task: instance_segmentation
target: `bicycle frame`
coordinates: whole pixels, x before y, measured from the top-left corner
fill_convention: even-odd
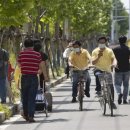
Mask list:
[[[79,110],[81,110],[82,112],[83,108],[83,104],[84,90],[84,84],[86,81],[84,79],[84,71],[79,70],[81,71],[79,71],[79,75],[78,88],[78,94],[79,106]]]
[[[110,73],[103,71],[102,73],[98,75],[101,85],[101,95],[99,99],[101,106],[101,107],[103,111],[103,115],[105,115],[106,111],[106,103],[108,103],[109,108],[111,112],[111,116],[113,116],[113,106],[112,108],[113,99],[111,89],[112,82],[112,78],[111,73]]]

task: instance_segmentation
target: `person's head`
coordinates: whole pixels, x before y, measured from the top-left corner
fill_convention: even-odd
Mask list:
[[[42,47],[43,46],[39,43],[35,43],[37,44],[34,44],[34,51],[40,52],[40,51]]]
[[[76,52],[80,52],[81,48],[81,42],[79,41],[74,41],[73,44],[73,50]]]
[[[121,44],[125,44],[127,41],[127,37],[122,35],[119,37],[119,43]]]
[[[100,49],[104,49],[106,46],[107,42],[107,38],[104,36],[100,37],[98,39],[98,46]]]
[[[27,48],[33,47],[34,46],[33,42],[30,38],[26,38],[28,39],[25,39],[24,43],[24,47]]]

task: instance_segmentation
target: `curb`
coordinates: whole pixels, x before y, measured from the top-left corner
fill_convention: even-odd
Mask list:
[[[20,113],[20,101],[18,101],[18,102],[12,105],[9,105],[9,108],[11,112],[11,116],[16,115],[14,114]],[[54,87],[62,82],[66,79],[66,75],[61,76],[63,77],[58,77],[58,78],[51,82],[50,87]],[[0,112],[0,124],[2,124],[6,119],[5,113],[4,112]]]

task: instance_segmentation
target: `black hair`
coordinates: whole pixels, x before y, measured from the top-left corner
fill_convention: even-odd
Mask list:
[[[40,52],[38,51],[40,51],[42,47],[40,43],[36,43],[35,45],[34,43],[34,51]]]
[[[99,42],[100,40],[104,39],[105,41],[106,42],[107,42],[107,38],[104,36],[100,36],[102,37],[99,37],[97,41]]]
[[[119,38],[119,43],[126,43],[127,39],[127,37],[123,35],[122,34]]]
[[[80,41],[76,40],[78,41],[74,41],[72,45],[77,45],[81,46],[82,45]]]
[[[25,48],[32,47],[34,46],[33,42],[30,38],[26,38],[24,42],[24,46]]]

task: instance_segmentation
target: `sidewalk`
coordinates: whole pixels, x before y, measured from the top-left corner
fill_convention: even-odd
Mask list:
[[[20,101],[17,102],[17,103],[10,105],[12,104],[7,104],[11,112],[11,116],[12,116],[20,112],[19,108],[20,110]],[[51,88],[54,87],[62,82],[66,79],[66,75],[62,75],[64,76],[58,77],[55,79],[51,80],[50,88],[51,86]],[[0,124],[6,120],[5,113],[0,111]]]

